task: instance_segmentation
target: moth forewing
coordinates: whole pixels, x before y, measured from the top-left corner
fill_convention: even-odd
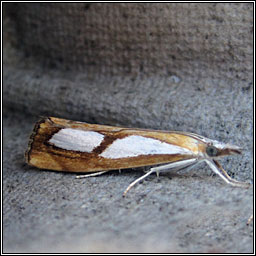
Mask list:
[[[152,166],[162,164],[168,164],[163,166],[158,166],[151,169],[150,173],[154,172],[158,173],[168,169],[177,170],[194,166],[199,162],[206,161],[211,168],[215,172],[223,179],[232,185],[240,183],[233,180],[227,174],[214,160],[217,157],[234,153],[240,153],[239,148],[208,139],[202,136],[196,134],[176,131],[167,131],[125,128],[102,125],[90,124],[68,120],[52,117],[44,118],[37,122],[30,138],[28,149],[25,154],[27,163],[38,168],[61,171],[76,172],[96,172],[103,173],[109,170],[132,168],[143,166]],[[150,174],[146,174],[129,186],[126,192],[136,183]]]
[[[194,158],[200,155],[200,143],[195,139],[179,133],[162,131],[135,129],[89,124],[50,117],[39,121],[36,125],[32,134],[26,155],[27,163],[36,167],[43,169],[49,169],[62,171],[81,172],[91,172],[107,170],[121,169],[175,162],[181,160]]]

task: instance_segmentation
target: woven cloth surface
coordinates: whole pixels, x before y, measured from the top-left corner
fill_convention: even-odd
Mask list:
[[[239,145],[244,148],[243,155],[223,160],[223,167],[238,180],[253,182],[253,3],[50,3],[3,3],[3,53],[4,161],[3,169],[4,177],[4,248],[6,252],[204,252],[252,252],[252,226],[246,227],[246,220],[252,212],[252,186],[247,190],[235,189],[221,182],[218,177],[211,178],[203,165],[194,170],[195,177],[181,177],[170,179],[161,176],[159,180],[152,178],[137,186],[125,201],[121,196],[123,189],[139,175],[136,171],[78,181],[72,175],[28,168],[24,163],[23,156],[33,124],[41,116],[55,116],[94,123],[194,132],[210,138]]]

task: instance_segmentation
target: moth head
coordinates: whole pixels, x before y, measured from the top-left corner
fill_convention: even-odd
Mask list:
[[[208,158],[215,158],[230,155],[237,154],[241,154],[242,149],[239,147],[234,145],[222,143],[214,140],[209,141],[211,142],[206,143],[205,153]]]
[[[201,151],[203,151],[203,157],[210,158],[219,158],[219,157],[231,155],[236,154],[241,154],[242,152],[242,148],[234,145],[230,144],[223,143],[215,140],[209,139],[200,135],[199,135],[192,133],[188,133],[186,134],[193,138],[201,142],[201,147],[202,145]]]

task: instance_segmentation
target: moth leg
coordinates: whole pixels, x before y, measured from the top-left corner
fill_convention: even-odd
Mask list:
[[[183,168],[188,167],[192,165],[195,166],[193,165],[199,161],[196,159],[186,159],[188,160],[183,160],[175,162],[165,165],[155,167],[151,168],[149,172],[148,172],[144,175],[137,179],[129,185],[125,191],[124,190],[123,196],[125,196],[130,189],[136,184],[139,182],[144,179],[151,174],[151,173],[156,172],[156,173],[159,178],[159,172],[164,170],[171,169],[179,170]]]
[[[187,173],[189,171],[197,165],[203,161],[204,160],[197,160],[197,161],[184,166],[178,167],[171,169],[170,168],[170,172],[175,173],[180,171],[184,169],[186,169]]]
[[[193,168],[193,167],[201,162],[202,162],[202,160],[194,159],[186,159],[188,160],[183,160],[172,163],[165,165],[154,167],[156,173],[157,173],[158,178],[159,176],[160,171],[163,171],[170,172],[174,173],[186,168],[187,171]]]
[[[156,170],[152,170],[153,168],[151,170],[144,175],[137,179],[129,185],[125,191],[124,190],[123,196],[125,197],[127,192],[132,188],[135,184],[144,179]]]
[[[231,178],[227,173],[222,167],[219,163],[218,161],[214,160],[210,161],[212,160],[205,159],[204,161],[209,165],[213,172],[214,172],[220,176],[225,182],[233,186],[248,188],[250,185],[250,183],[242,182],[236,180]]]
[[[247,225],[249,225],[250,223],[253,219],[253,215],[252,215],[248,218]]]
[[[105,171],[97,172],[93,173],[84,175],[78,175],[77,174],[76,179],[81,179],[89,177],[98,176],[103,174],[109,171],[109,170]]]

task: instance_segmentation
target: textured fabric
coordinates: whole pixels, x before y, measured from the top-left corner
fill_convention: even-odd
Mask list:
[[[244,68],[243,72],[239,72],[240,77],[246,71],[252,71],[251,61],[252,47],[252,4],[231,4],[167,3],[144,4],[140,3],[110,4],[93,3],[65,4],[44,3],[28,4],[14,4],[13,13],[16,19],[19,47],[23,48],[27,55],[37,58],[35,62],[44,61],[50,65],[54,65],[63,70],[75,70],[101,72],[120,75],[120,74],[137,75],[141,73],[148,75],[157,73],[166,76],[179,72],[184,72],[185,74],[200,73],[198,68],[205,67],[211,75],[225,76],[229,74],[231,68],[234,73],[242,63]]]
[[[4,54],[4,96],[5,104],[35,114],[57,115],[66,117],[103,122],[144,125],[159,127],[162,121],[165,129],[177,106],[177,111],[188,112],[186,108],[194,109],[193,103],[200,104],[200,98],[208,98],[208,90],[223,96],[222,89],[231,91],[230,99],[237,94],[234,90],[248,90],[252,85],[252,4],[140,4],[100,4],[94,3],[60,4],[37,3],[33,4],[18,3],[14,4],[5,4],[7,25],[4,30],[6,39]],[[178,114],[174,113],[174,119],[179,119]],[[189,97],[192,93],[195,100]]]
[[[55,116],[94,123],[194,132],[210,138],[244,147],[243,155],[221,161],[226,170],[237,179],[243,181],[252,181],[253,175],[253,3],[3,3],[3,58],[4,156],[4,249],[9,252],[190,252],[198,253],[219,252],[252,253],[252,227],[246,227],[246,219],[251,215],[253,198],[252,186],[249,190],[233,189],[216,178],[210,178],[206,168],[200,172],[203,167],[194,168],[204,177],[182,177],[170,180],[166,177],[161,177],[159,182],[152,178],[134,188],[130,197],[124,200],[121,195],[126,186],[138,176],[136,172],[92,178],[91,180],[78,181],[71,175],[29,168],[25,165],[23,156],[33,124],[40,115]]]

